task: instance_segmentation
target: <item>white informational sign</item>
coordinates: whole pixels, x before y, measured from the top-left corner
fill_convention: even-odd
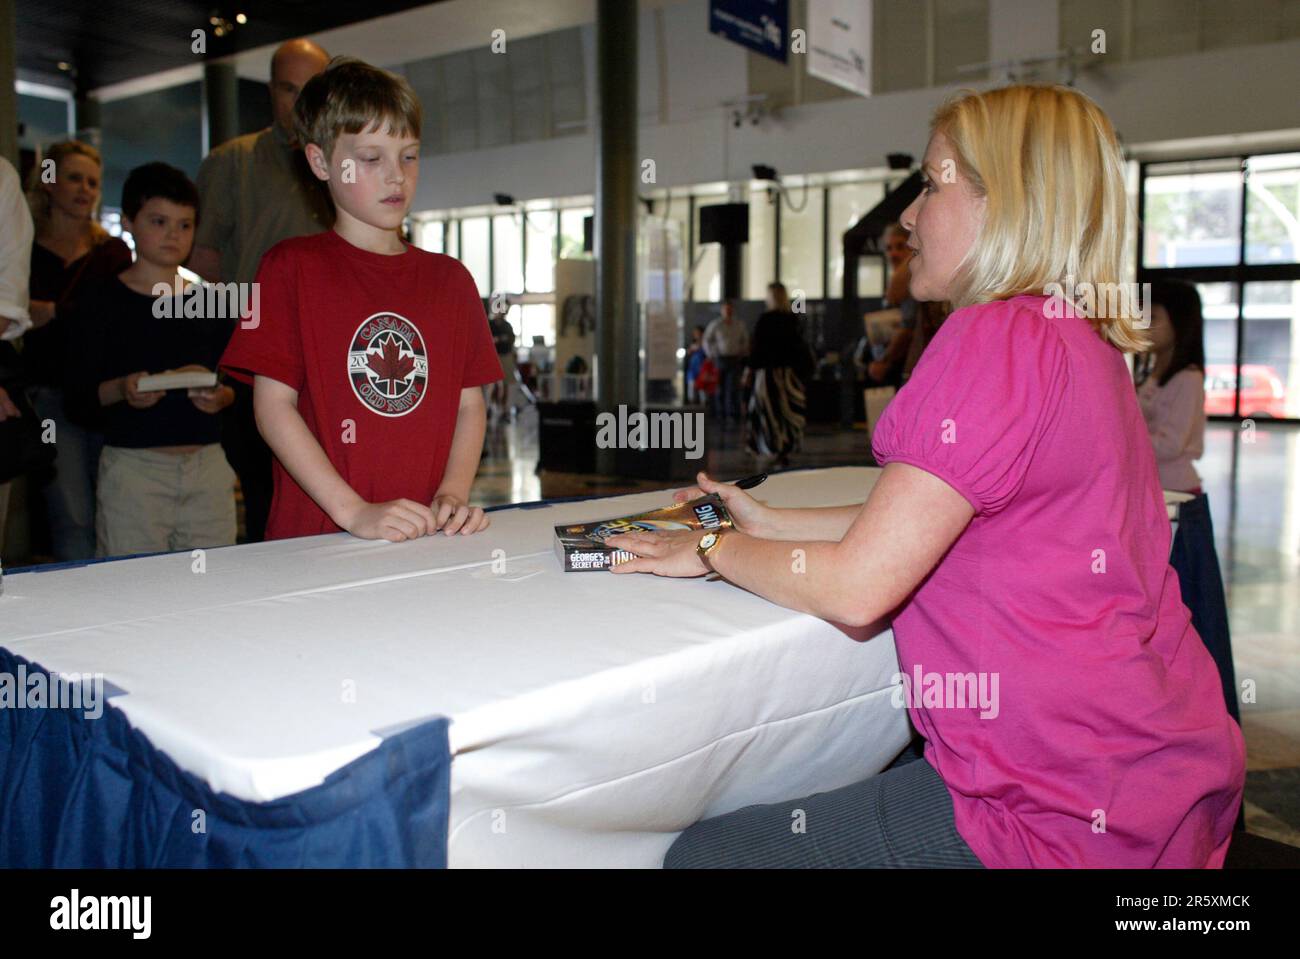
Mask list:
[[[871,95],[872,53],[872,0],[808,0],[808,74],[865,96]]]

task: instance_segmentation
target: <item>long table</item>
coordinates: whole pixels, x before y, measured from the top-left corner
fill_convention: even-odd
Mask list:
[[[897,660],[890,631],[844,629],[774,605],[722,581],[562,572],[551,545],[554,525],[601,519],[664,505],[670,494],[652,493],[496,510],[489,531],[472,537],[429,537],[403,544],[362,541],[340,534],[6,575],[0,603],[0,647],[56,672],[103,673],[117,707],[160,750],[213,788],[243,800],[266,803],[309,789],[391,736],[437,716],[449,717],[452,764],[448,859],[451,866],[657,866],[677,833],[702,817],[836,788],[882,770],[909,740],[907,713],[891,704]],[[880,471],[862,467],[778,473],[754,493],[777,506],[842,506],[863,501]]]

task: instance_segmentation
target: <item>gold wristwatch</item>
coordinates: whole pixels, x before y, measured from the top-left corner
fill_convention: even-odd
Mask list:
[[[711,530],[703,535],[697,545],[697,553],[703,564],[710,572],[717,573],[711,562],[710,556],[718,550],[722,540],[723,530]]]

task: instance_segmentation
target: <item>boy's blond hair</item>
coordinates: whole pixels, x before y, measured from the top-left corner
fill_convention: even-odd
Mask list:
[[[955,308],[1026,294],[1048,294],[1054,285],[1089,284],[1099,290],[1119,288],[1130,216],[1121,151],[1110,121],[1096,103],[1078,91],[1064,86],[1014,85],[986,92],[964,91],[938,109],[932,121],[932,133],[942,133],[951,144],[958,167],[977,192],[986,198],[985,217],[977,237],[958,271],[950,297]],[[1142,312],[1131,296],[1105,315],[1088,317],[1101,337],[1123,351],[1145,352],[1149,345],[1135,326]]]
[[[337,138],[343,134],[356,134],[364,131],[383,130],[393,136],[419,139],[422,119],[421,105],[409,83],[403,78],[350,57],[334,57],[324,71],[311,79],[302,89],[294,105],[294,125],[300,145],[317,144],[329,162]]]

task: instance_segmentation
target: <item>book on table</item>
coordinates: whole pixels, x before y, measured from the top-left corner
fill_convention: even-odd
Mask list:
[[[641,531],[706,530],[733,526],[733,522],[721,498],[716,494],[707,494],[692,500],[633,515],[583,524],[556,525],[555,530],[555,549],[565,572],[606,570],[635,558],[633,553],[606,544],[607,538],[617,534]]]

